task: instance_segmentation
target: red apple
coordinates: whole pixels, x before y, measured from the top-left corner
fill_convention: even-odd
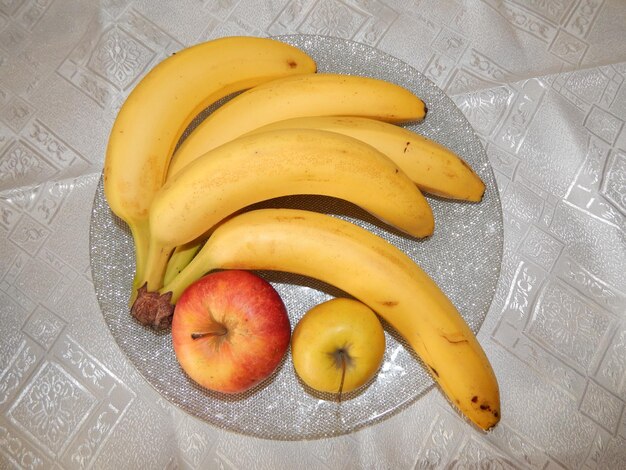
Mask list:
[[[189,377],[202,386],[215,391],[227,393],[243,392],[257,385],[273,373],[281,361],[289,345],[291,329],[285,305],[277,292],[267,281],[248,271],[229,270],[208,274],[189,286],[182,295],[175,306],[172,324],[173,347],[178,361]]]

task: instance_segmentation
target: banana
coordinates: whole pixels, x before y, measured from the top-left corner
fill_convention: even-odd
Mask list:
[[[252,133],[291,128],[315,128],[345,134],[370,144],[394,161],[418,186],[422,191],[445,198],[477,202],[481,200],[485,190],[484,183],[465,161],[446,147],[419,134],[402,127],[370,118],[335,116],[315,116],[289,119],[272,123],[250,132]]]
[[[148,245],[148,212],[153,196],[163,183],[171,156],[182,134],[193,118],[207,106],[228,95],[280,77],[315,72],[315,62],[303,52],[291,46],[272,39],[249,37],[228,37],[203,43],[180,51],[161,62],[148,73],[132,91],[118,113],[112,128],[107,148],[104,169],[104,192],[111,210],[129,225],[135,244],[137,272],[135,283],[141,278]]]
[[[311,277],[336,286],[366,304],[396,329],[418,355],[451,403],[480,428],[486,430],[494,426],[500,419],[499,387],[494,372],[480,344],[453,304],[428,275],[400,250],[383,239],[356,225],[325,214],[293,209],[257,209],[236,216],[220,225],[193,260],[175,279],[161,289],[162,301],[175,303],[185,288],[206,273],[215,269],[239,269],[284,271]]]
[[[168,173],[168,179],[196,158],[210,150],[249,131],[272,122],[294,117],[322,115],[352,115],[365,116],[391,122],[401,122],[418,121],[424,118],[427,109],[422,100],[403,87],[383,80],[359,76],[325,73],[316,73],[282,78],[255,87],[234,98],[219,108],[193,130],[177,150],[172,159]]]
[[[414,184],[394,163],[371,146],[347,136],[315,129],[286,129],[241,137],[208,152],[188,166],[163,186],[156,195],[150,209],[150,244],[146,268],[147,291],[154,291],[161,287],[166,264],[173,249],[196,239],[226,217],[251,204],[282,196],[301,194],[313,194],[331,196],[352,202],[393,226],[415,237],[424,237],[432,234],[434,226],[433,213],[426,199]]]

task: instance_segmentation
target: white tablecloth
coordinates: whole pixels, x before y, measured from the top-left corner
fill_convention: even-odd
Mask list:
[[[15,468],[407,468],[626,468],[626,240],[626,3],[621,0],[384,0],[221,0],[137,1],[2,0],[0,10],[0,467]],[[497,178],[503,208],[505,232],[504,256],[499,287],[479,336],[499,379],[503,419],[491,433],[480,433],[458,416],[436,388],[405,410],[376,425],[336,438],[306,441],[271,441],[230,433],[193,418],[158,395],[126,359],[107,330],[95,296],[89,262],[89,224],[94,192],[100,177],[108,134],[120,103],[148,69],[171,52],[206,39],[235,34],[263,36],[289,33],[322,34],[360,41],[398,57],[428,76],[456,102],[482,139]]]

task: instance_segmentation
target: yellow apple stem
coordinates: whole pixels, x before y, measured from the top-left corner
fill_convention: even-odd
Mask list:
[[[347,360],[346,355],[347,357],[347,351],[342,348],[336,353],[340,356],[341,364],[342,371],[340,384],[338,394],[338,399],[339,403],[341,403],[344,384],[346,372],[347,364],[346,365]]]

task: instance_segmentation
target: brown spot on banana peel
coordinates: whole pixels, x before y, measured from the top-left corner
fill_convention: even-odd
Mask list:
[[[288,222],[294,220],[306,220],[306,218],[302,216],[277,216],[276,215],[275,220],[282,222]]]
[[[492,414],[498,421],[493,425],[490,429],[494,427],[497,423],[499,420],[500,415],[498,410],[496,409],[492,409],[490,405],[486,403],[484,403],[479,406],[482,411],[486,411]]]
[[[491,404],[484,402],[479,405],[479,410],[484,411],[491,413],[497,420],[490,428],[484,429],[487,431],[495,426],[499,422],[500,414],[498,409],[492,409]],[[471,399],[471,403],[477,404],[479,401],[479,397],[475,395]],[[458,398],[456,401],[458,405],[459,403]]]
[[[477,427],[484,431],[488,431],[497,425],[500,420],[500,416],[499,407],[492,407],[490,403],[477,395],[473,395],[470,400],[475,406],[476,411],[481,410],[479,411],[490,413],[496,420],[487,419],[488,424],[484,427],[478,424],[476,421],[470,420],[473,424],[479,426]],[[440,336],[454,344],[461,344],[468,341],[461,335],[447,335],[440,332]],[[437,370],[429,363],[424,361],[424,364],[435,378],[438,380],[440,376]],[[456,397],[453,402],[450,396],[449,398],[451,404],[456,404],[457,408],[462,411],[461,400]],[[424,343],[424,347],[428,356],[428,349]],[[468,414],[464,414],[467,418]],[[466,403],[466,405],[472,406]]]
[[[459,158],[459,162],[465,167],[471,171],[473,174],[474,172],[474,171],[471,167],[466,161],[461,158]]]
[[[468,343],[468,340],[466,339],[451,340],[447,338],[446,339],[452,344],[457,344]]]
[[[464,336],[462,334],[450,335],[443,333],[440,335],[447,341],[452,344],[457,344],[468,343],[468,339]]]
[[[429,368],[436,377],[439,377],[439,375],[436,369],[430,365],[428,365]]]

